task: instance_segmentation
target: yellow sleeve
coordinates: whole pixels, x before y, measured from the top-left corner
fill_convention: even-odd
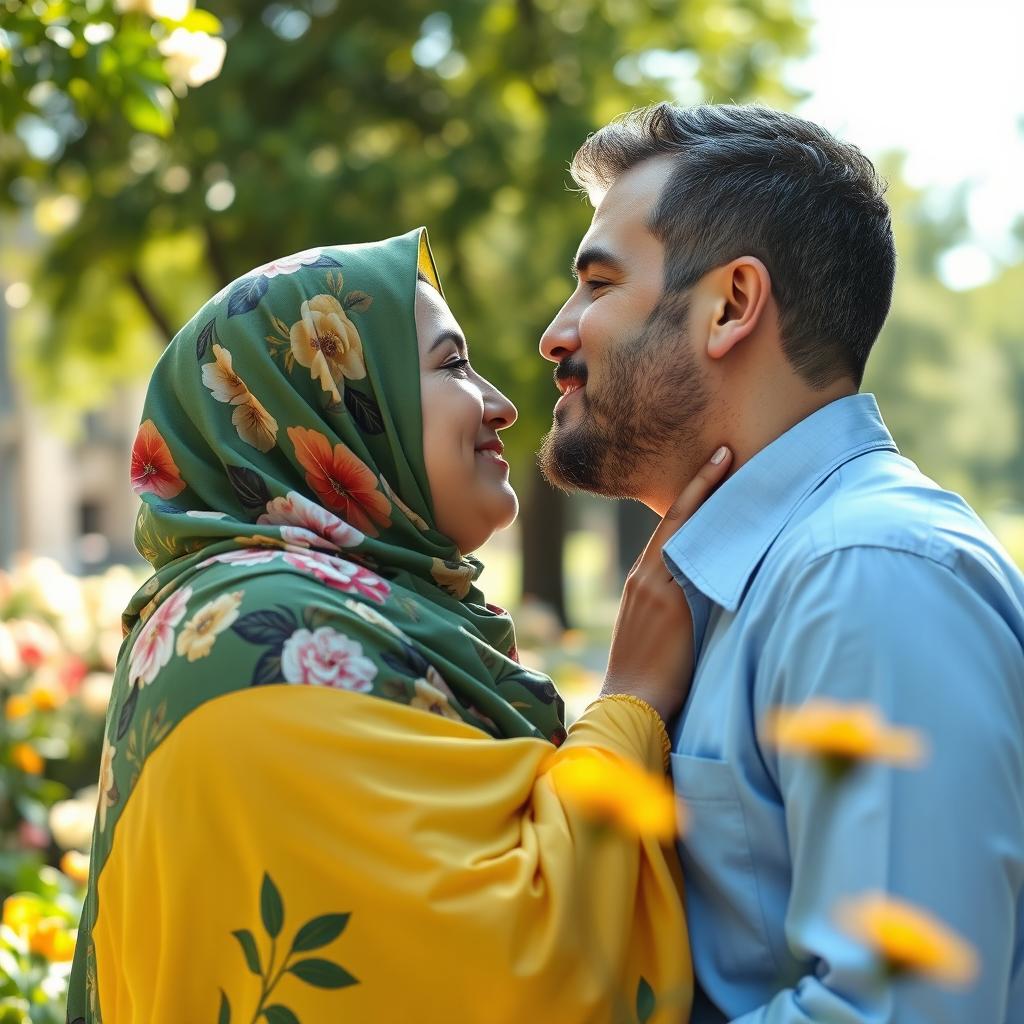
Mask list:
[[[112,850],[99,878],[94,936],[100,1008],[106,1021],[121,1024],[196,1022],[457,1022],[682,1022],[688,1019],[692,981],[676,853],[656,842],[596,831],[560,800],[546,773],[553,748],[537,739],[494,740],[467,725],[374,697],[313,687],[263,686],[235,692],[210,701],[188,715],[150,756],[117,826]],[[648,710],[630,702],[601,702],[587,709],[561,750],[594,745],[662,770],[661,728]]]

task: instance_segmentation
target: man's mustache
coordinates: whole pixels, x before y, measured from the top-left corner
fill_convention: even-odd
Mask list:
[[[556,385],[561,381],[574,380],[585,386],[587,381],[588,373],[586,365],[581,361],[575,361],[570,357],[558,364],[554,370],[553,377]]]

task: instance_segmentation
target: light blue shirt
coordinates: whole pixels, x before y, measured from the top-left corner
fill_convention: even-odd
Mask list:
[[[740,468],[668,542],[664,557],[693,608],[698,654],[692,692],[674,730],[673,777],[690,815],[680,848],[687,888],[687,913],[699,992],[692,1022],[759,1024],[1023,1024],[1024,1008],[1024,577],[963,499],[938,487],[898,453],[870,394],[839,399],[799,423]],[[878,889],[920,906],[967,938],[980,955],[980,977],[968,990],[952,990],[918,979],[879,984],[867,952],[835,927],[834,908],[845,900]],[[838,786],[830,782],[816,760],[781,754],[758,736],[768,711],[819,697],[874,704],[889,722],[920,731],[931,753],[921,768],[865,764]]]

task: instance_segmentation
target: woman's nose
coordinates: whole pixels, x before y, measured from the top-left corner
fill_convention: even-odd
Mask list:
[[[512,425],[518,417],[517,409],[512,402],[492,385],[488,384],[488,389],[485,396],[484,419],[486,425],[497,431],[504,429]]]
[[[546,359],[555,363],[560,363],[566,358],[576,352],[580,345],[578,330],[578,318],[572,308],[571,298],[556,315],[541,337],[539,347],[540,354]]]

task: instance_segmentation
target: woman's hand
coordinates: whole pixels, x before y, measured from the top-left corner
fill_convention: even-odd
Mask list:
[[[721,447],[688,484],[667,512],[627,577],[614,629],[602,695],[629,694],[642,698],[655,708],[666,722],[680,710],[688,692],[693,672],[693,630],[691,613],[682,589],[672,577],[662,558],[662,549],[669,539],[698,508],[725,476],[732,461],[732,451]]]

